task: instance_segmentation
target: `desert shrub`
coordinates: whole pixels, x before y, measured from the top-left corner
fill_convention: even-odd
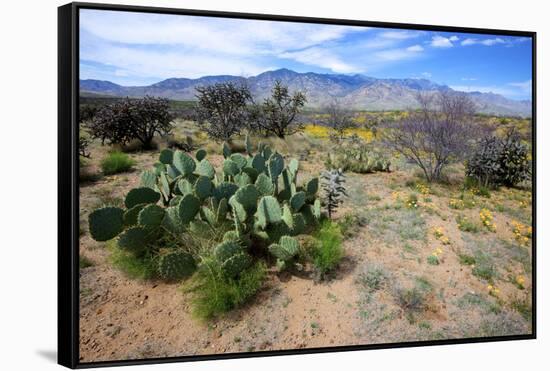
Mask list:
[[[312,252],[312,259],[318,275],[321,279],[336,268],[344,255],[344,251],[342,245],[342,241],[343,237],[340,228],[337,224],[325,219],[321,224],[319,228],[314,235],[319,242]]]
[[[341,147],[338,148],[334,151],[329,153],[325,161],[325,166],[328,168],[342,169],[342,171],[348,171],[356,173],[390,172],[390,161],[382,153],[374,151],[363,145],[357,145],[359,146]]]
[[[425,308],[426,300],[426,292],[423,290],[416,286],[409,288],[404,288],[398,285],[394,290],[394,297],[398,305],[406,312],[416,312],[421,311]]]
[[[357,282],[367,289],[370,293],[383,288],[390,276],[386,270],[380,266],[374,264],[370,264],[358,275]]]
[[[326,112],[326,118],[324,121],[325,124],[335,132],[337,138],[340,139],[344,138],[348,129],[355,127],[351,111],[344,109],[343,105],[337,100],[332,100],[328,105],[324,107],[323,111]]]
[[[238,85],[231,82],[219,83],[207,86],[196,87],[198,101],[196,108],[196,119],[201,128],[213,139],[223,141],[228,141],[235,135],[240,133],[247,125],[251,119],[251,113],[248,108],[248,104],[252,103],[252,97],[250,91],[246,85]]]
[[[346,238],[352,238],[358,234],[362,229],[364,227],[368,224],[366,219],[364,215],[355,214],[351,213],[347,213],[341,218],[339,218],[337,222],[340,227],[342,235]]]
[[[279,81],[276,82],[272,89],[270,97],[266,98],[262,104],[257,107],[255,122],[254,127],[259,131],[274,135],[280,138],[285,138],[285,136],[291,135],[304,129],[302,123],[296,122],[297,115],[298,115],[307,101],[305,94],[301,92],[295,92],[291,94],[287,86],[285,86]]]
[[[225,277],[219,266],[215,263],[207,259],[201,266],[195,275],[184,285],[184,291],[192,294],[191,302],[193,306],[192,313],[198,318],[204,320],[210,319],[221,315],[244,304],[252,298],[262,286],[266,276],[267,270],[264,262],[258,262],[242,271],[238,277],[234,278],[229,278]]]
[[[115,151],[109,153],[106,157],[102,159],[101,163],[101,167],[104,174],[107,175],[115,174],[128,171],[135,165],[135,161],[130,158],[127,154],[121,152]]]
[[[482,279],[492,284],[497,275],[497,271],[495,266],[490,256],[481,252],[475,253],[475,265],[472,270],[472,274],[477,277]]]
[[[391,126],[384,131],[384,140],[387,145],[404,156],[407,160],[419,166],[428,182],[441,180],[444,168],[450,164],[461,160],[469,151],[471,145],[467,138],[475,137],[472,132],[476,126],[471,123],[474,112],[474,105],[472,101],[467,95],[447,92],[441,92],[436,95],[418,95],[417,98],[420,108],[416,110],[412,110],[400,121]]]
[[[471,221],[470,219],[463,215],[457,215],[456,220],[459,230],[466,232],[476,233],[480,231],[480,229],[479,225]]]
[[[477,180],[482,185],[486,187],[503,185],[508,186],[513,186],[521,182],[530,178],[529,151],[527,145],[523,144],[519,135],[515,129],[509,129],[502,138],[494,136],[485,138],[480,141],[475,151],[470,157],[467,162],[466,175]]]
[[[343,173],[340,169],[335,169],[328,171],[323,171],[321,174],[321,181],[322,179],[321,187],[323,190],[324,195],[323,199],[325,208],[327,212],[329,219],[331,219],[333,214],[342,203],[344,202],[343,197],[347,195],[345,187],[345,177]]]
[[[476,261],[474,256],[463,253],[459,253],[458,255],[459,259],[459,263],[462,265],[469,265],[467,266],[475,265]]]
[[[169,111],[169,104],[167,99],[147,97],[140,99],[134,99],[126,98],[105,106],[96,112],[92,120],[87,125],[91,133],[92,137],[101,139],[102,143],[118,144],[123,145],[127,144],[133,140],[137,140],[142,144],[144,148],[151,148],[153,139],[155,134],[166,135],[172,130],[172,124],[173,118]]]
[[[439,265],[440,263],[438,256],[432,254],[427,257],[427,263],[431,265]]]

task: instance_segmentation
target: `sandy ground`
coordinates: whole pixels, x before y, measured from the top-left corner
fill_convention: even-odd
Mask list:
[[[81,187],[81,255],[92,261],[92,266],[80,270],[80,358],[81,362],[190,355],[380,343],[416,340],[457,338],[530,333],[531,327],[528,315],[521,316],[519,303],[530,306],[530,242],[524,246],[514,241],[511,220],[530,221],[530,206],[519,206],[529,195],[528,191],[506,190],[494,192],[490,199],[474,196],[480,204],[472,209],[456,210],[449,208],[449,198],[457,196],[456,185],[433,185],[427,195],[419,193],[419,207],[414,210],[395,206],[412,191],[406,182],[414,178],[408,168],[401,166],[391,173],[348,174],[349,199],[337,216],[353,212],[363,220],[351,238],[346,239],[344,245],[346,255],[334,277],[326,282],[316,282],[307,274],[278,273],[271,267],[265,286],[247,306],[209,323],[200,322],[191,316],[188,296],[180,291],[178,284],[129,279],[110,265],[104,244],[93,241],[87,233],[87,213],[107,201],[115,201],[138,183],[140,169],[150,168],[158,152],[131,153],[137,163],[135,171],[84,183]],[[483,205],[493,211],[497,234],[482,229],[479,233],[462,232],[457,228],[456,215],[466,215],[479,222],[478,212]],[[484,254],[496,271],[494,286],[501,291],[491,296],[487,281],[473,274],[476,265],[460,265],[458,255]],[[398,289],[416,287],[424,289],[425,310],[410,312],[399,305]],[[361,278],[375,266],[386,276],[379,288],[373,290],[361,283]],[[313,172],[321,168],[320,155],[313,153],[303,165],[304,170]],[[106,149],[94,147],[89,171],[98,172],[97,163]],[[428,265],[427,258],[438,246],[442,251],[439,265]],[[435,227],[442,227],[451,244],[445,245],[432,233]],[[523,290],[511,281],[521,274],[525,279]]]

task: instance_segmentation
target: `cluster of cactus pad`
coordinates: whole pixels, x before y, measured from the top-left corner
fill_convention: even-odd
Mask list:
[[[353,147],[341,148],[336,151],[329,154],[325,162],[326,168],[341,169],[344,171],[359,173],[389,172],[391,163],[392,162],[380,153],[371,150],[364,146]]]
[[[298,242],[292,237],[305,232],[307,226],[317,222],[321,215],[321,205],[317,195],[319,180],[314,178],[299,186],[297,181],[299,162],[293,158],[286,165],[282,155],[260,143],[256,154],[248,137],[245,141],[246,154],[232,153],[228,145],[224,143],[223,152],[224,159],[221,172],[217,172],[206,156],[206,151],[200,148],[193,157],[179,150],[163,149],[153,169],[142,172],[140,186],[129,191],[125,199],[126,209],[108,206],[93,211],[88,218],[91,237],[98,241],[105,241],[118,237],[118,247],[136,255],[158,254],[158,272],[161,277],[170,280],[185,278],[192,274],[198,264],[199,258],[179,247],[166,249],[159,243],[166,234],[176,237],[186,233],[208,236],[215,228],[229,224],[231,229],[223,235],[223,241],[213,249],[213,255],[227,277],[234,277],[251,264],[252,259],[247,250],[253,245],[265,246],[277,260],[279,266],[283,267],[295,257],[298,251]]]

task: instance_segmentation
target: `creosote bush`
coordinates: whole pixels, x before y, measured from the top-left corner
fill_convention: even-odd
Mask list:
[[[107,175],[115,174],[125,172],[131,169],[135,165],[135,161],[130,158],[127,154],[118,151],[114,151],[109,153],[106,157],[102,159],[101,163],[101,167],[104,174]]]

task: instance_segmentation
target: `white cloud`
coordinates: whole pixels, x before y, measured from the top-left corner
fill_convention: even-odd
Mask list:
[[[448,48],[453,47],[452,39],[437,35],[432,37],[431,46],[441,48]]]
[[[479,44],[479,45],[492,46],[498,44],[505,44],[509,43],[505,40],[501,38],[497,37],[498,38],[480,39],[472,38],[468,38],[464,39],[461,43],[462,46],[467,46]]]
[[[387,62],[388,61],[397,61],[409,59],[414,58],[421,54],[424,49],[421,45],[415,45],[405,48],[399,48],[383,50],[373,53],[378,60]]]
[[[420,52],[424,50],[424,48],[420,45],[417,44],[417,45],[410,46],[406,48],[407,51],[412,52]]]
[[[422,72],[421,75],[425,78],[430,78],[432,77],[432,73],[428,72]]]
[[[382,38],[398,40],[404,40],[408,39],[415,38],[421,35],[423,33],[420,31],[412,31],[404,30],[406,31],[400,30],[395,30],[393,31],[386,31],[379,34]]]
[[[448,39],[453,42],[460,40],[458,39],[460,38],[455,35],[452,36]]]
[[[529,93],[532,91],[532,81],[531,79],[523,82],[516,82],[508,83],[509,86],[512,86],[517,88],[524,92]]]
[[[364,69],[344,62],[337,56],[328,50],[320,47],[313,47],[304,50],[293,52],[285,52],[278,55],[278,57],[297,61],[304,64],[317,66],[329,69],[337,73],[357,73],[364,72]]]
[[[461,80],[464,81],[476,81],[477,79],[478,78],[470,77],[462,77]]]

